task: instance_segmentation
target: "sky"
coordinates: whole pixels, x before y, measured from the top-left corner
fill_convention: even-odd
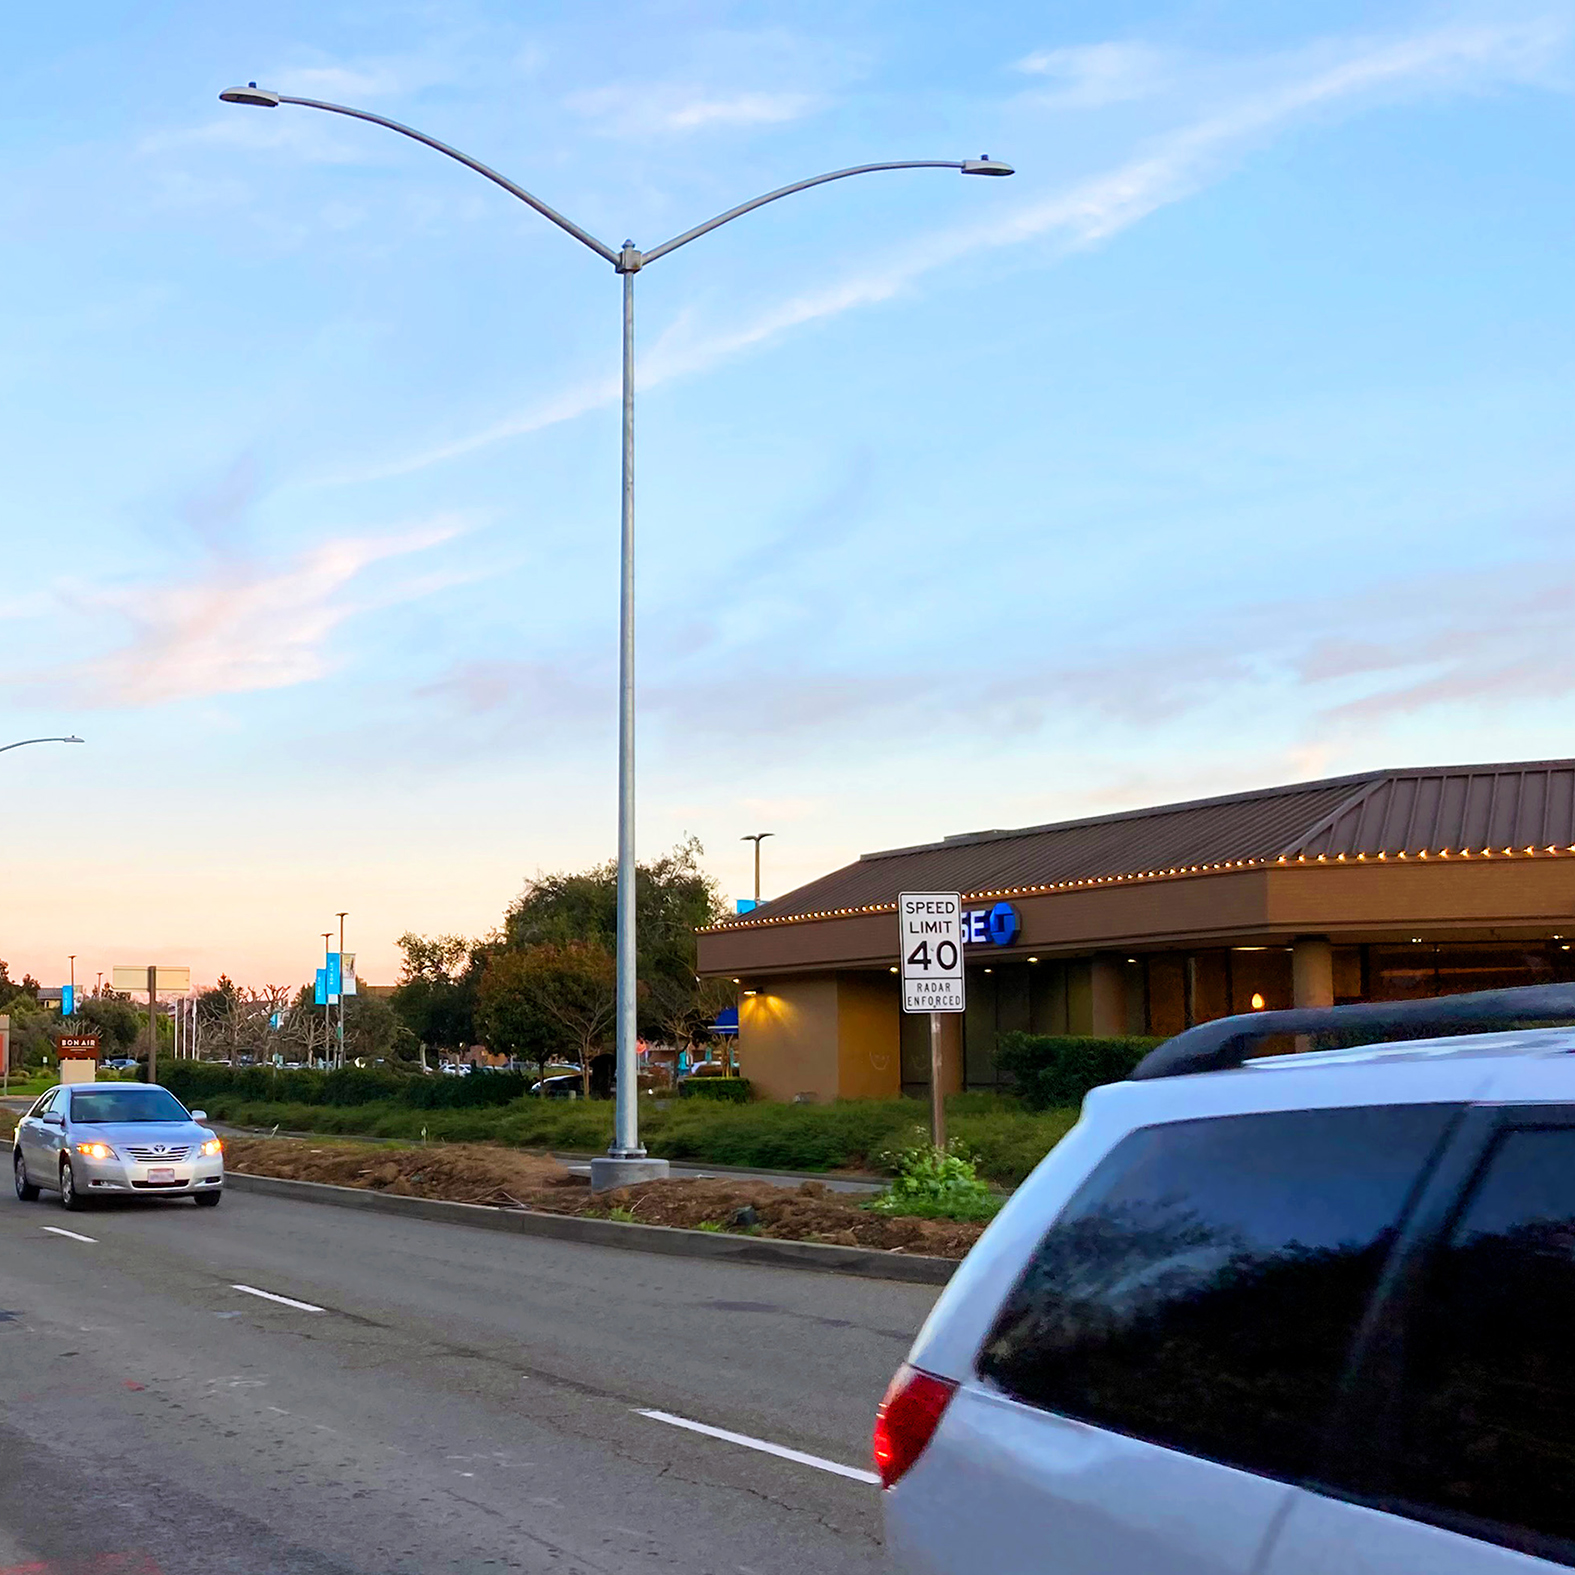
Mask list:
[[[650,247],[762,191],[854,163],[993,155],[1017,167],[1009,181],[928,170],[862,176],[782,200],[657,261],[637,277],[638,841],[647,857],[692,834],[729,899],[751,894],[750,832],[763,831],[767,897],[880,847],[1380,767],[1557,757],[1572,754],[1575,291],[1575,3],[1020,3],[977,9],[909,0],[567,5],[90,0],[17,12],[0,59],[0,468],[6,567],[0,610],[0,741],[74,732],[87,740],[0,755],[0,957],[49,983],[151,961],[256,985],[307,979],[340,909],[364,979],[392,981],[401,932],[486,934],[528,878],[614,854],[620,281],[605,261],[469,170],[387,130],[309,109],[224,106],[217,92],[245,80],[403,120],[491,165],[606,242]]]

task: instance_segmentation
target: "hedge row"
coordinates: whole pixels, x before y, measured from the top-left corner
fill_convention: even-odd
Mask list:
[[[220,1095],[235,1095],[245,1100],[342,1107],[390,1103],[414,1109],[470,1109],[505,1105],[528,1094],[534,1079],[523,1073],[478,1069],[467,1076],[423,1076],[349,1067],[330,1071],[278,1069],[270,1067],[234,1068],[210,1063],[169,1060],[159,1065],[159,1080],[188,1105],[208,1103]]]
[[[651,1154],[672,1159],[782,1170],[890,1169],[890,1156],[924,1135],[928,1108],[915,1100],[841,1101],[826,1105],[722,1104],[702,1098],[676,1101],[662,1109],[641,1100],[641,1137]],[[515,1147],[585,1153],[602,1151],[613,1137],[612,1102],[528,1099],[510,1107],[420,1111],[392,1102],[352,1107],[254,1102],[221,1093],[208,1106],[215,1118],[243,1126],[430,1142],[491,1142]],[[981,1160],[980,1172],[994,1182],[1010,1185],[1020,1182],[1077,1118],[1074,1108],[1031,1114],[1014,1101],[993,1095],[967,1094],[947,1100],[949,1132]]]
[[[1150,1050],[1162,1043],[1162,1039],[1136,1036],[1102,1038],[1085,1036],[1056,1036],[1011,1032],[999,1036],[996,1064],[1013,1077],[1016,1094],[1033,1110],[1077,1106],[1094,1087],[1126,1079]]]
[[[710,1077],[706,1078],[689,1078],[679,1084],[678,1093],[681,1098],[692,1099],[703,1099],[740,1104],[750,1103],[754,1099],[753,1087],[748,1079],[737,1077]]]

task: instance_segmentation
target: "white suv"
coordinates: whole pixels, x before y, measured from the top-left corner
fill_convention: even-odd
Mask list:
[[[928,1575],[1495,1575],[1575,1564],[1575,1030],[1522,1030],[1245,1061],[1222,1050],[1229,1030],[1215,1031],[1202,1056],[1175,1052],[1200,1029],[1158,1050],[1136,1080],[1094,1091],[1077,1125],[1012,1199],[949,1284],[883,1401],[875,1435],[890,1549],[897,1569]],[[1541,992],[1571,1015],[1569,986]],[[1282,1027],[1300,1032],[1312,1019],[1273,1013]]]

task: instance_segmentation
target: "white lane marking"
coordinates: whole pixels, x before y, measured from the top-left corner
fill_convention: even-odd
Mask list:
[[[312,1313],[321,1313],[326,1310],[322,1307],[243,1284],[232,1284],[232,1289],[277,1303]]]
[[[880,1480],[877,1474],[763,1440],[712,1426],[658,1410],[635,1408],[637,1414],[674,1426],[841,1476],[851,1480],[878,1486]]]
[[[65,1228],[53,1226],[42,1226],[42,1230],[80,1242],[92,1244],[96,1244],[97,1239]]]

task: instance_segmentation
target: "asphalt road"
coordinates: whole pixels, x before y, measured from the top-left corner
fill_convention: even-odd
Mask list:
[[[872,1408],[937,1292],[933,1288],[665,1257],[496,1234],[235,1193],[219,1209],[113,1204],[70,1216],[52,1202],[0,1201],[0,1575],[238,1575],[514,1571],[835,1575],[882,1570],[876,1488],[833,1469],[866,1470]],[[642,1414],[653,1410],[817,1458],[811,1465]],[[311,1305],[313,1312],[236,1289],[239,1285]]]

